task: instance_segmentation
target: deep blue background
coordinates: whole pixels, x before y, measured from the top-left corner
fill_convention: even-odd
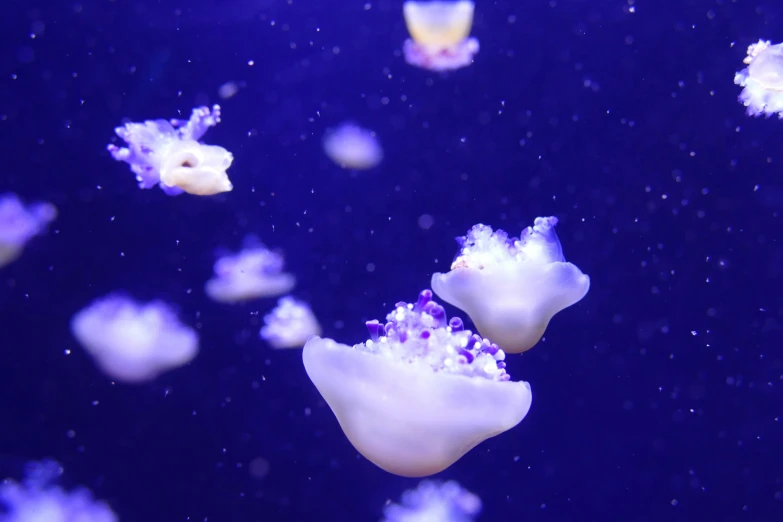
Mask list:
[[[283,250],[299,281],[295,294],[310,301],[329,335],[349,344],[366,339],[363,321],[384,316],[395,301],[414,299],[435,271],[445,271],[457,249],[453,238],[479,221],[517,233],[539,215],[557,215],[565,254],[593,279],[586,299],[556,316],[541,346],[508,361],[513,378],[530,381],[536,400],[521,426],[484,443],[440,475],[460,482],[485,500],[481,521],[783,521],[783,354],[781,207],[783,203],[783,121],[746,118],[732,81],[749,44],[761,38],[781,41],[782,7],[771,1],[637,1],[634,14],[623,1],[478,1],[474,33],[483,46],[473,66],[444,76],[408,67],[398,52],[406,35],[399,2],[308,0],[83,1],[79,10],[69,1],[5,0],[0,21],[0,190],[55,202],[61,214],[50,233],[33,241],[20,261],[0,271],[0,475],[24,460],[54,457],[65,466],[67,484],[84,484],[111,503],[124,522],[378,520],[383,503],[418,481],[391,476],[357,456],[303,370],[299,351],[273,351],[256,338],[260,319],[274,301],[223,307],[207,300],[202,290],[218,247],[238,248],[247,233]],[[184,322],[199,326],[203,349],[194,363],[141,387],[110,384],[69,336],[68,318],[92,299],[117,289],[178,302]],[[111,160],[104,148],[122,119],[169,118],[217,100],[217,87],[227,81],[247,82],[235,97],[222,103],[225,120],[204,139],[233,151],[233,193],[212,198],[168,197],[158,190],[140,191],[127,167]],[[321,134],[346,118],[377,130],[387,155],[381,167],[354,177],[331,164],[321,151]],[[243,466],[258,456],[270,461],[271,472],[259,482]],[[435,225],[425,232],[416,223],[422,213],[432,214]],[[45,29],[33,40],[28,34],[38,21]]]

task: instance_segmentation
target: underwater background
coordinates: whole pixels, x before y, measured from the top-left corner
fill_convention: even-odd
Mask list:
[[[782,38],[783,5],[767,1],[477,1],[472,33],[482,44],[473,65],[447,74],[408,66],[399,52],[407,35],[399,1],[310,0],[70,1],[5,0],[0,26],[0,147],[4,150],[0,191],[54,203],[60,212],[47,233],[31,241],[21,258],[0,271],[0,475],[17,478],[25,461],[51,458],[63,465],[65,486],[83,485],[108,502],[122,521],[379,521],[384,504],[420,482],[384,472],[357,454],[304,370],[300,350],[271,350],[257,332],[274,299],[221,306],[202,292],[219,248],[237,249],[248,234],[284,252],[288,269],[299,278],[294,294],[310,303],[327,336],[352,345],[367,339],[364,321],[382,317],[400,300],[412,301],[434,272],[449,270],[460,234],[482,222],[515,235],[540,215],[555,215],[566,258],[591,276],[591,290],[582,301],[558,314],[534,350],[507,358],[509,374],[530,383],[535,397],[528,417],[515,429],[485,441],[435,478],[456,480],[484,500],[479,521],[783,521],[783,306],[779,300],[783,286],[783,121],[747,117],[732,79],[752,41]],[[98,370],[70,333],[69,318],[92,300],[119,288],[142,300],[160,298],[177,304],[182,321],[198,328],[201,352],[192,363],[143,386],[115,384]],[[232,193],[203,198],[139,189],[125,165],[114,162],[105,148],[121,121],[173,117],[219,101],[223,120],[207,138],[233,152]],[[323,132],[347,119],[375,130],[385,153],[376,169],[357,173],[338,168],[322,153]],[[229,80],[241,86],[235,96],[222,100],[217,89]],[[249,472],[250,463],[261,457],[270,467],[262,479]]]

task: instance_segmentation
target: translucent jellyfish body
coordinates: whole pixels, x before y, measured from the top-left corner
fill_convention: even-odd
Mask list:
[[[267,249],[264,245],[259,244],[246,248],[238,253],[222,256],[214,263],[214,277],[205,284],[205,291],[209,297],[215,301],[223,303],[233,303],[268,297],[274,297],[287,293],[295,286],[296,280],[292,274],[284,272],[284,259],[281,254]]]
[[[744,88],[738,98],[747,108],[747,114],[753,116],[764,114],[768,116],[776,114],[783,119],[783,44],[771,45],[771,41],[761,41],[748,47],[747,56],[743,62],[749,66],[735,74],[734,82]]]
[[[406,61],[411,65],[435,71],[446,71],[461,68],[471,64],[474,56],[479,50],[479,41],[475,38],[469,37],[473,21],[474,3],[466,0],[450,1],[435,1],[425,2],[408,1],[403,4],[403,12],[407,28],[411,38],[405,41],[403,51]]]
[[[351,123],[345,123],[334,129],[327,131],[324,137],[323,146],[325,154],[336,164],[345,169],[365,170],[377,166],[383,158],[383,152],[374,132],[360,127]]]
[[[554,229],[558,219],[552,217],[535,219],[534,226],[524,229],[519,239],[509,238],[503,230],[493,231],[491,227],[479,224],[470,229],[467,236],[458,238],[462,248],[447,274],[435,273],[431,282],[434,292],[442,299],[466,312],[481,334],[489,337],[508,353],[525,352],[539,341],[552,317],[558,312],[582,299],[589,290],[590,279],[574,265],[565,261],[560,243]]]
[[[309,338],[321,334],[321,327],[311,309],[307,304],[292,297],[287,296],[280,299],[276,308],[264,317],[265,324],[260,330],[259,335],[275,349],[291,348],[302,348]]]
[[[382,522],[472,522],[481,511],[482,505],[480,498],[476,495],[464,489],[455,481],[442,482],[429,480],[421,481],[417,489],[405,491],[399,504],[389,504],[384,509],[384,518]]]
[[[27,242],[34,236],[43,232],[49,223],[55,219],[57,214],[56,208],[48,203],[36,203],[26,206],[15,194],[7,193],[0,195],[0,268],[16,260],[21,254]]]
[[[129,123],[115,129],[115,133],[128,144],[128,148],[121,148],[111,143],[106,147],[115,160],[128,163],[135,174],[140,188],[146,189],[159,185],[168,195],[176,195],[186,192],[190,194],[205,196],[231,191],[233,187],[226,172],[233,160],[232,154],[222,147],[202,144],[198,141],[209,128],[220,122],[220,107],[216,104],[211,110],[207,107],[194,108],[190,120],[149,120],[142,123]]]
[[[367,323],[371,338],[363,344],[349,346],[315,336],[307,342],[303,351],[304,365],[308,375],[332,410],[349,441],[364,457],[388,472],[407,477],[427,476],[444,470],[482,441],[508,430],[520,423],[529,410],[533,398],[527,382],[512,382],[505,370],[504,352],[495,345],[465,329],[459,317],[448,322],[443,307],[432,301],[432,292],[424,290],[415,304],[398,303],[383,325],[376,320]]]
[[[123,295],[115,294],[97,300],[76,314],[71,321],[72,334],[93,358],[99,368],[109,377],[115,380],[130,383],[138,383],[152,380],[165,371],[187,364],[194,359],[198,351],[198,337],[195,331],[180,322],[171,306],[158,300],[142,305]]]

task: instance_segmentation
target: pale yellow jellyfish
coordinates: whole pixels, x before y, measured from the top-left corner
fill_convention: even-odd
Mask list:
[[[236,254],[223,256],[214,263],[214,277],[205,283],[205,291],[209,297],[215,301],[225,303],[233,303],[268,297],[274,297],[288,292],[295,286],[296,278],[291,274],[284,272],[284,260],[281,254],[271,251],[261,244],[246,248]]]
[[[761,41],[748,47],[747,56],[743,62],[749,66],[735,74],[734,82],[744,88],[738,99],[747,107],[747,114],[753,116],[764,114],[768,116],[776,114],[783,119],[783,44],[771,45],[771,41]]]
[[[319,337],[310,338],[303,349],[303,362],[308,375],[334,413],[347,438],[364,457],[388,472],[407,477],[427,476],[444,470],[481,442],[516,426],[528,413],[533,398],[527,382],[512,382],[505,370],[504,353],[497,346],[463,329],[462,321],[456,317],[448,323],[444,309],[432,300],[432,292],[424,290],[415,304],[398,303],[383,325],[376,320],[367,323],[371,338],[361,345],[349,346]]]
[[[274,349],[295,348],[301,348],[310,337],[321,334],[321,327],[311,309],[306,303],[289,296],[279,299],[277,307],[264,317],[264,326],[260,329],[259,336],[270,344]]]
[[[426,2],[408,1],[403,4],[403,12],[407,28],[411,38],[405,41],[403,51],[407,62],[412,65],[431,70],[442,71],[457,69],[469,65],[480,48],[478,40],[469,36],[472,27],[474,11],[474,3],[468,0],[448,1],[435,0]]]
[[[34,203],[26,206],[14,193],[0,194],[0,268],[16,260],[21,254],[25,246],[30,239],[46,230],[47,225],[56,218],[57,212],[56,208],[48,203]]]
[[[524,230],[519,239],[509,238],[505,232],[480,224],[473,227],[466,237],[457,238],[463,247],[447,274],[435,273],[431,282],[434,292],[442,299],[466,312],[481,334],[489,337],[508,353],[523,352],[534,346],[542,336],[552,317],[558,312],[582,299],[589,290],[590,279],[574,265],[565,261],[560,243],[554,229],[558,219],[552,217],[544,218],[538,217],[532,226]]]
[[[377,166],[383,158],[383,151],[374,132],[360,127],[352,123],[344,123],[335,129],[328,130],[324,136],[323,147],[325,154],[336,164],[344,169],[365,170]]]

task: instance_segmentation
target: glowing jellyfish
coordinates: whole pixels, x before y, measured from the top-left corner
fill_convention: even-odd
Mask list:
[[[508,430],[520,423],[530,408],[532,397],[530,386],[525,382],[512,382],[505,370],[504,352],[495,345],[465,329],[459,317],[447,322],[444,308],[432,300],[432,292],[424,290],[415,304],[398,303],[383,325],[376,320],[367,323],[371,338],[364,343],[353,346],[343,345],[329,339],[313,337],[305,345],[303,352],[304,365],[308,375],[332,410],[349,441],[367,459],[388,472],[407,477],[427,476],[444,470],[482,441]]]
[[[771,41],[761,41],[748,47],[747,56],[743,62],[749,66],[735,74],[734,83],[744,87],[738,99],[747,107],[747,115],[757,116],[763,113],[769,116],[776,114],[783,119],[783,44],[771,45]]]
[[[115,294],[97,300],[76,314],[71,321],[72,334],[93,358],[98,366],[106,375],[115,380],[130,383],[138,383],[152,380],[165,371],[185,365],[194,359],[198,351],[198,337],[196,332],[179,321],[171,305],[158,301],[140,304],[123,295]]]
[[[260,337],[269,343],[275,349],[291,348],[301,348],[309,338],[321,334],[321,327],[311,309],[307,304],[292,297],[287,296],[280,299],[276,308],[264,317],[265,326],[262,327],[259,333]]]
[[[557,222],[556,217],[535,218],[534,226],[524,229],[519,239],[510,238],[501,230],[493,232],[491,227],[480,224],[473,227],[466,237],[457,238],[462,248],[447,274],[435,273],[431,282],[434,292],[442,299],[466,312],[482,335],[488,336],[508,353],[525,352],[539,341],[552,317],[558,312],[582,299],[589,290],[590,279],[574,265],[565,261],[560,243],[554,229]]]
[[[57,214],[56,208],[48,203],[36,203],[25,206],[21,200],[14,193],[0,194],[0,268],[16,260],[21,254],[27,242],[33,237],[43,232],[49,223],[55,219]]]
[[[222,147],[202,144],[198,141],[208,129],[220,122],[220,107],[216,104],[211,110],[207,107],[194,108],[190,120],[149,120],[142,123],[129,123],[115,129],[115,133],[129,145],[126,149],[110,144],[106,147],[115,160],[127,162],[135,174],[140,188],[149,189],[158,184],[167,195],[177,195],[186,192],[190,194],[205,196],[231,191],[233,187],[226,172],[233,160],[232,154]]]
[[[287,293],[295,286],[296,280],[292,274],[283,272],[284,268],[284,260],[281,254],[268,249],[263,245],[259,244],[245,249],[236,254],[224,256],[218,259],[214,265],[214,277],[205,284],[205,291],[210,298],[218,302],[227,303],[233,303],[267,297],[273,297]]]
[[[377,166],[383,158],[383,152],[374,132],[368,130],[351,123],[343,123],[338,128],[326,131],[323,141],[323,147],[326,154],[333,162],[343,168],[359,170],[365,170]]]
[[[479,49],[479,43],[477,39],[469,36],[473,22],[474,6],[473,2],[465,0],[453,1],[436,1],[425,2],[408,1],[403,4],[403,12],[407,28],[411,38],[404,42],[403,52],[408,63],[415,66],[435,71],[445,71],[457,69],[470,65]]]
[[[442,482],[430,480],[423,480],[417,489],[404,491],[400,504],[389,504],[384,509],[384,518],[382,522],[472,522],[482,509],[482,502],[478,496],[464,489],[455,481]]]

